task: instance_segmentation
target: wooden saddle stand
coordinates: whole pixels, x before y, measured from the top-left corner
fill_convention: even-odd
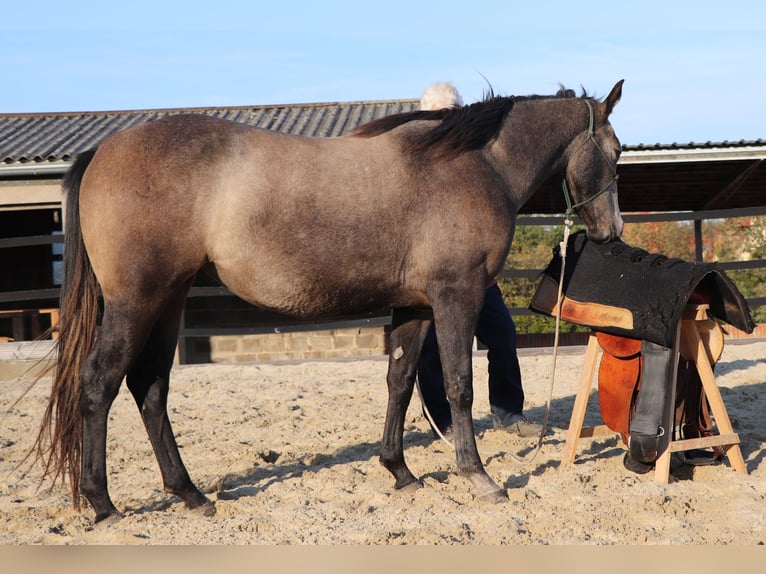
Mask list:
[[[677,333],[673,350],[673,366],[668,386],[668,397],[675,397],[677,393],[677,377],[679,361],[683,358],[692,361],[697,370],[710,410],[720,434],[695,438],[673,440],[672,430],[677,422],[673,401],[668,400],[661,419],[662,428],[669,429],[660,439],[655,467],[655,480],[666,484],[669,480],[671,453],[677,452],[720,447],[725,453],[734,471],[747,474],[746,468],[739,444],[739,438],[732,426],[713,372],[714,349],[709,348],[710,341],[702,335],[697,325],[709,323],[707,304],[686,306]],[[604,424],[593,427],[582,427],[601,347],[596,333],[592,333],[589,338],[582,370],[568,430],[562,463],[566,466],[573,465],[580,439],[606,435],[620,432]]]
[[[755,328],[746,302],[733,283],[716,264],[684,262],[631,247],[618,240],[609,244],[593,244],[580,232],[569,237],[561,302],[556,296],[562,262],[557,249],[539,284],[529,309],[552,317],[560,312],[562,320],[592,328],[567,434],[562,463],[565,467],[573,464],[580,438],[619,433],[628,448],[624,461],[626,468],[642,474],[654,468],[656,481],[669,482],[671,454],[679,452],[692,464],[711,464],[726,456],[735,472],[747,473],[742,453],[714,376],[714,366],[723,351],[724,337],[717,318],[749,333]],[[582,427],[600,354],[601,358],[598,377],[601,416],[605,425]],[[713,433],[713,420],[719,434]]]

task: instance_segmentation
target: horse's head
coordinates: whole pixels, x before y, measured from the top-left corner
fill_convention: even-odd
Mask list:
[[[575,211],[586,225],[588,238],[597,242],[606,242],[617,238],[622,234],[623,224],[617,199],[617,172],[616,167],[621,148],[618,140],[608,120],[609,115],[620,98],[623,80],[616,84],[603,102],[595,103],[587,99],[583,99],[589,115],[587,130],[583,136],[576,137],[567,149],[568,159],[563,182],[565,198],[569,209]]]

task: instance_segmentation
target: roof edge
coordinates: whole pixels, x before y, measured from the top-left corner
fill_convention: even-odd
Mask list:
[[[212,111],[233,111],[260,110],[278,108],[309,108],[343,106],[364,105],[379,105],[419,102],[419,98],[404,98],[400,99],[365,100],[349,101],[316,102],[248,105],[213,106],[126,109],[116,110],[79,110],[48,112],[6,112],[0,113],[0,119],[14,117],[22,118],[31,117],[60,117],[83,116],[116,115],[148,114],[161,113],[202,113]]]
[[[639,146],[624,146],[618,164],[662,163],[670,163],[708,161],[755,160],[761,160],[766,159],[766,140],[755,140],[747,142],[728,142],[696,144],[680,147],[675,144],[650,148]]]

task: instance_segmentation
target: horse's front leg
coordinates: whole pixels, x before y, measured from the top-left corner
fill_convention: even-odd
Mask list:
[[[438,305],[438,300],[434,302],[434,315],[440,358],[442,363],[446,395],[449,401],[453,425],[457,467],[459,474],[468,478],[473,484],[478,498],[499,502],[507,499],[507,493],[494,482],[486,472],[479,456],[475,438],[472,414],[473,396],[472,363],[472,344],[479,312],[483,301],[484,291],[470,290],[459,294],[451,288],[444,290],[442,300],[447,305]],[[455,301],[466,301],[464,305],[455,305]]]
[[[387,376],[388,394],[388,403],[381,449],[380,462],[396,477],[395,488],[401,489],[412,485],[417,488],[421,485],[405,463],[403,451],[403,434],[405,414],[412,395],[419,354],[431,322],[403,309],[396,309],[393,313],[390,340],[389,368]]]

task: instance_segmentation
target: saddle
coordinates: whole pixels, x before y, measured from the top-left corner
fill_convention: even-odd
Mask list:
[[[672,355],[668,349],[647,341],[613,335],[597,331],[596,336],[602,352],[598,373],[599,405],[602,419],[608,428],[619,433],[623,442],[628,448],[624,462],[626,468],[638,473],[649,472],[657,458],[661,433],[658,429],[665,406],[671,398],[666,396],[672,373]],[[674,421],[677,434],[673,439],[690,439],[712,435],[713,425],[708,401],[693,359],[692,351],[682,344],[677,372]],[[715,320],[697,321],[697,327],[711,354],[711,368],[715,366],[722,353],[724,345],[723,330]],[[715,446],[712,453],[698,450],[682,454],[690,464],[713,464],[722,457],[723,451]]]
[[[711,366],[715,365],[723,350],[723,331],[718,319],[747,332],[752,332],[754,325],[747,303],[730,278],[714,263],[691,263],[632,247],[619,240],[604,245],[588,241],[584,232],[578,232],[569,238],[560,310],[562,320],[592,328],[603,351],[598,376],[600,411],[605,424],[619,434],[628,448],[624,461],[626,468],[638,473],[649,472],[657,458],[660,438],[665,431],[660,424],[669,400],[674,400],[675,421],[682,438],[694,438],[711,435],[712,425],[708,403],[690,350],[681,345],[675,397],[667,397],[672,375],[672,348],[678,323],[686,303],[708,304],[710,319],[696,324],[710,351]],[[538,284],[529,309],[554,317],[558,310],[557,292],[561,268],[560,248],[556,249]],[[723,455],[717,449],[711,457],[696,452],[687,458],[688,462],[712,463]]]

